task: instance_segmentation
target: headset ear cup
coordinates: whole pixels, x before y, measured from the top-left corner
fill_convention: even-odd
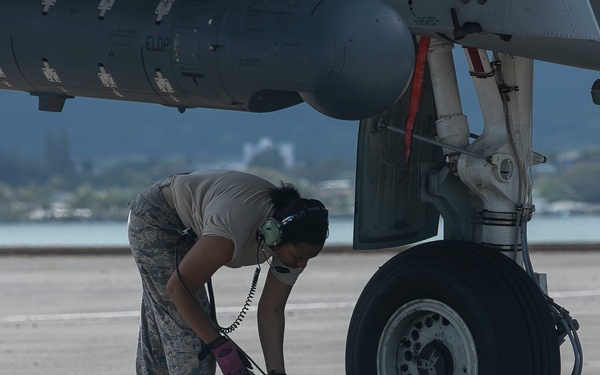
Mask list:
[[[282,240],[282,234],[279,222],[276,219],[268,218],[260,229],[260,234],[266,246],[276,246],[280,244]]]

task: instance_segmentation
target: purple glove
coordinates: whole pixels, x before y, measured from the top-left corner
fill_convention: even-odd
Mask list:
[[[252,368],[244,354],[241,353],[236,345],[225,337],[221,337],[210,343],[211,351],[215,357],[218,364],[223,374],[224,375],[248,375],[247,365]]]

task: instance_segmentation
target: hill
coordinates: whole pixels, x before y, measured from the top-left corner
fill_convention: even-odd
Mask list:
[[[335,120],[322,115],[304,104],[276,112],[259,114],[206,109],[191,109],[180,115],[176,109],[147,104],[77,98],[68,100],[62,113],[41,112],[37,110],[37,99],[25,93],[0,90],[0,107],[3,115],[0,125],[0,153],[24,156],[41,156],[49,129],[66,128],[75,158],[89,158],[99,160],[137,155],[164,158],[178,156],[223,159],[240,159],[244,142],[256,142],[263,137],[269,137],[275,142],[288,142],[295,145],[296,158],[300,160],[330,157],[354,160],[356,154],[357,122]],[[600,144],[600,131],[598,121],[600,109],[591,102],[590,87],[599,73],[544,63],[536,63],[534,146],[536,150],[543,152],[559,149],[583,147]],[[464,74],[458,78],[465,111],[474,132],[481,132],[482,122],[470,77]],[[464,64],[459,58],[457,65],[458,71],[465,71]]]
[[[237,158],[241,157],[243,143],[254,142],[265,136],[276,142],[289,142],[295,144],[297,157],[312,158],[335,156],[346,158],[353,157],[358,127],[357,123],[330,119],[302,105],[278,112],[259,114],[206,109],[191,109],[180,115],[176,109],[149,104],[109,101],[83,98],[76,98],[68,101],[62,113],[38,112],[36,99],[24,93],[5,92],[0,92],[0,98],[5,116],[0,128],[1,152],[39,156],[49,129],[66,128],[70,140],[73,153],[76,157],[100,159],[139,155],[155,157],[183,156]]]

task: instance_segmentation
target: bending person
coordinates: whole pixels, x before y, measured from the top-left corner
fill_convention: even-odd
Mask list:
[[[224,375],[247,373],[243,357],[232,342],[225,338],[209,315],[210,307],[204,286],[214,273],[223,266],[235,268],[269,262],[270,268],[258,306],[258,329],[266,365],[271,374],[285,374],[283,349],[284,329],[284,308],[296,279],[311,259],[317,256],[322,249],[328,233],[328,211],[319,200],[301,198],[294,186],[283,184],[280,188],[259,177],[238,171],[202,171],[189,174],[175,175],[151,186],[137,196],[130,206],[128,233],[131,249],[141,276],[143,290],[136,367],[137,374],[213,375],[216,371],[215,358]],[[213,354],[199,360],[198,353],[210,350]]]

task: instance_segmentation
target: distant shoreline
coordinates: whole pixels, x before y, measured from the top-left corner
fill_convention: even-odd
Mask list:
[[[123,246],[0,246],[0,256],[106,256],[119,256],[130,255],[130,251],[129,247]],[[533,243],[529,245],[530,250],[534,252],[588,252],[600,250],[600,243]],[[326,245],[324,249],[324,253],[345,253],[350,254],[354,253],[358,254],[379,253],[384,252],[397,253],[409,247],[399,247],[376,250],[353,250],[351,245],[345,245]]]

